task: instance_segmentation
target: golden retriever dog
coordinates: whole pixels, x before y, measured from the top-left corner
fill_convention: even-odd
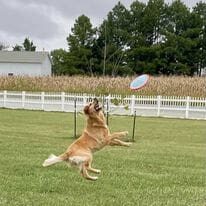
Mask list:
[[[87,118],[87,123],[85,128],[81,136],[69,146],[67,150],[62,154],[58,156],[50,155],[49,158],[44,161],[43,166],[46,167],[54,164],[60,162],[64,161],[69,164],[73,166],[77,166],[80,170],[81,175],[85,178],[91,180],[97,180],[98,177],[89,175],[88,171],[95,173],[100,173],[101,171],[97,169],[91,167],[93,157],[92,153],[99,150],[108,145],[130,146],[131,143],[121,141],[120,138],[124,137],[129,133],[126,131],[120,132],[116,132],[111,134],[106,124],[105,118],[101,107],[97,99],[95,98],[92,103],[90,103],[84,107],[84,112]]]

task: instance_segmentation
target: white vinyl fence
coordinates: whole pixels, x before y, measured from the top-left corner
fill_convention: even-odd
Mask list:
[[[178,118],[195,119],[202,119],[206,120],[206,98],[182,97],[153,96],[140,96],[132,95],[128,96],[114,95],[110,95],[108,96],[101,96],[97,97],[103,104],[105,110],[111,114],[124,115],[133,115],[135,111],[138,116],[147,116],[170,117]],[[77,111],[82,111],[84,106],[88,102],[92,100],[96,96],[93,94],[73,94],[61,92],[52,93],[50,92],[29,92],[21,91],[23,92],[7,91],[0,91],[0,108],[26,109],[33,110],[55,111],[70,112],[74,112],[74,103],[76,99]]]

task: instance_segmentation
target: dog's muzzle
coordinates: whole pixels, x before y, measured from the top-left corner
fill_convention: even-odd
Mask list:
[[[94,107],[96,111],[98,111],[102,109],[102,106],[99,105],[99,102],[97,98],[94,98]]]

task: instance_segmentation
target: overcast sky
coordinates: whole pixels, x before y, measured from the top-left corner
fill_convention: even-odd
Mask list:
[[[20,44],[24,41],[25,37],[29,37],[37,47],[37,50],[41,51],[42,50],[50,51],[54,49],[63,48],[67,49],[67,45],[66,38],[74,24],[75,19],[77,19],[80,15],[84,14],[89,17],[93,26],[97,26],[101,23],[106,16],[109,11],[118,3],[118,0],[0,0],[0,42],[1,42],[12,47],[16,44]],[[187,6],[192,7],[200,0],[182,0]],[[120,2],[124,4],[128,8],[134,0],[121,0]],[[147,0],[142,0],[142,2],[147,2]],[[171,2],[173,0],[167,0],[167,2]]]

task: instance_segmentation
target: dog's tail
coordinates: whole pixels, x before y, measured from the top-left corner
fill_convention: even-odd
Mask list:
[[[59,156],[55,156],[57,155],[52,154],[47,158],[49,159],[46,159],[42,165],[45,167],[58,163],[64,161],[68,159],[69,157],[67,153],[65,153]]]

